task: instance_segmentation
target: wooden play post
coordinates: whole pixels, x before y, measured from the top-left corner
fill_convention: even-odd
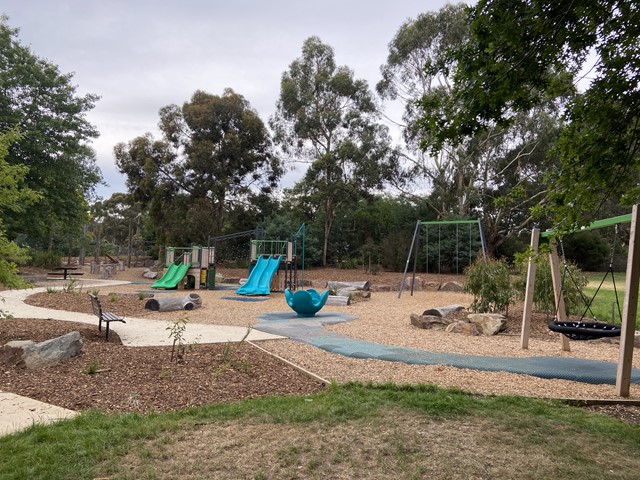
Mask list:
[[[557,310],[557,321],[566,322],[567,320],[566,308],[562,291],[562,277],[560,271],[560,264],[556,247],[555,238],[551,237],[549,242],[550,250],[549,256],[556,310]],[[570,346],[568,338],[564,335],[560,335],[561,341],[561,349],[564,351],[570,352]]]
[[[521,349],[528,349],[530,333],[530,324],[532,315],[533,305],[534,291],[536,272],[536,265],[535,260],[532,255],[529,259],[528,264],[523,316],[521,331]],[[534,255],[538,253],[540,230],[537,228],[533,228],[531,235],[531,253]]]
[[[638,294],[640,283],[640,233],[638,229],[639,214],[638,205],[634,205],[632,212],[625,286],[625,293],[622,317],[622,326],[620,342],[620,356],[618,364],[616,379],[616,394],[623,397],[628,397],[630,393],[630,386],[637,310]]]

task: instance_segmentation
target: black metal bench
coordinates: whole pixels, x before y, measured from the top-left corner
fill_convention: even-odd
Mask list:
[[[105,322],[106,326],[106,335],[105,337],[108,342],[110,323],[115,321],[125,323],[124,317],[121,317],[116,314],[112,312],[105,312],[103,311],[99,300],[97,296],[91,293],[87,293],[91,300],[92,304],[93,312],[99,319],[99,331],[102,331],[102,322]]]

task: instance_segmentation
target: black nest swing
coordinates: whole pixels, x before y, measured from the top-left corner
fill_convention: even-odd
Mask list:
[[[577,321],[561,321],[555,320],[549,323],[548,328],[553,331],[560,333],[572,340],[591,340],[606,337],[617,337],[621,335],[621,326],[597,321],[593,322]]]
[[[617,225],[616,225],[613,243],[610,256],[610,260],[608,269],[591,299],[587,298],[582,291],[567,266],[562,240],[560,238],[560,244],[564,261],[564,268],[563,275],[567,274],[573,282],[585,303],[586,307],[579,321],[561,321],[557,318],[559,303],[557,301],[556,311],[553,320],[547,325],[550,330],[564,335],[571,340],[591,340],[609,337],[619,337],[621,334],[621,326],[613,323],[609,323],[598,321],[591,310],[591,306],[604,282],[610,274],[612,280],[618,313],[620,318],[622,317],[621,312],[613,269],[613,261],[617,236]],[[585,316],[590,311],[594,321],[584,321]],[[560,295],[562,295],[562,290],[564,283],[564,278],[561,284],[561,288]]]

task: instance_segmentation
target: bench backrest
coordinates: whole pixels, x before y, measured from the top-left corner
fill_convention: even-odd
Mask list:
[[[102,317],[102,311],[100,302],[97,296],[89,292],[87,293],[90,298],[92,303],[93,313],[100,318]]]

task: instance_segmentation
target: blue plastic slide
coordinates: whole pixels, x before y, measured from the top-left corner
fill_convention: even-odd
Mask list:
[[[282,260],[283,256],[270,256],[267,258],[260,256],[255,266],[251,271],[247,280],[240,288],[236,290],[236,294],[247,295],[270,295],[270,285],[273,277],[277,271]]]

